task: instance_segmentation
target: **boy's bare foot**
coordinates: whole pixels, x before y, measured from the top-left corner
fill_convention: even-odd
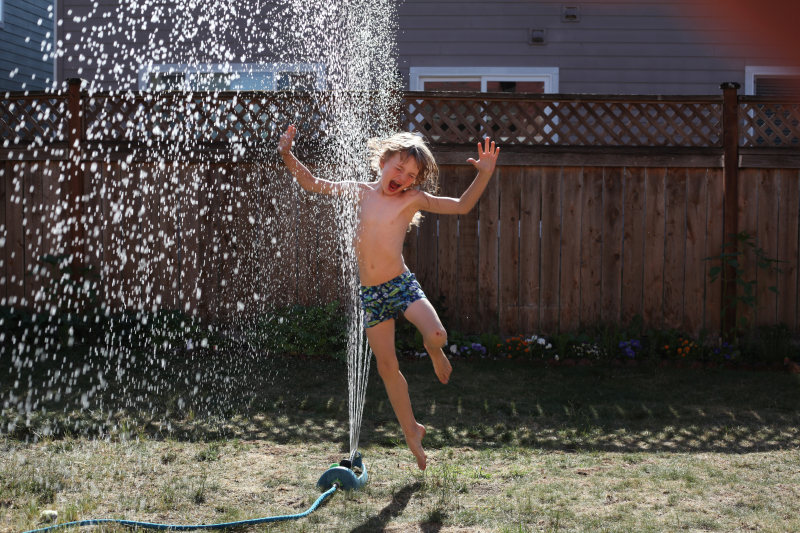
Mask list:
[[[417,464],[420,470],[426,470],[427,457],[422,446],[421,442],[427,432],[423,425],[416,423],[416,427],[414,430],[412,435],[406,435],[406,441],[411,451],[417,460]]]
[[[446,384],[448,383],[452,370],[451,363],[445,355],[441,348],[433,350],[428,350],[426,347],[434,367],[435,373],[442,384]]]

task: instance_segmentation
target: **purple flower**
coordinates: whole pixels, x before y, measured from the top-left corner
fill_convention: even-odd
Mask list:
[[[630,358],[634,358],[635,356],[635,351],[630,347],[626,347],[625,350],[625,354]]]
[[[641,345],[639,341],[635,339],[627,341],[619,341],[619,347],[628,358],[634,358],[637,350],[641,348]]]

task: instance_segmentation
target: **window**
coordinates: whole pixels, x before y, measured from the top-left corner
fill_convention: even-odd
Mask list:
[[[796,96],[800,87],[800,69],[781,67],[757,66],[747,66],[745,69],[745,95],[770,96]]]
[[[505,67],[410,67],[410,91],[428,91],[432,90],[451,91],[499,92],[520,93],[558,93],[558,67],[535,67],[529,68]]]
[[[181,90],[264,91],[291,90],[325,90],[324,68],[317,64],[298,64],[277,63],[273,64],[238,64],[218,65],[210,64],[193,66],[172,64],[158,65],[139,71],[139,88],[143,90],[168,91]]]
[[[4,0],[0,0],[0,27],[1,29],[4,25],[5,20],[4,11]]]

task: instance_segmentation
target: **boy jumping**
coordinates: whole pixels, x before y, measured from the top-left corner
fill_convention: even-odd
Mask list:
[[[410,225],[419,223],[419,211],[441,214],[466,214],[475,206],[493,174],[500,149],[488,138],[478,145],[478,159],[467,159],[479,171],[473,182],[459,198],[435,196],[438,180],[438,168],[431,152],[421,137],[408,133],[398,133],[388,138],[370,141],[371,167],[379,176],[376,182],[367,183],[350,181],[334,182],[315,177],[290,151],[297,129],[291,124],[279,140],[278,151],[291,174],[304,190],[324,194],[353,193],[358,203],[358,224],[354,243],[361,286],[360,293],[367,337],[377,362],[377,367],[407,443],[420,469],[425,470],[427,458],[421,443],[426,431],[414,418],[406,380],[400,371],[395,349],[395,318],[401,313],[419,330],[438,379],[446,384],[453,368],[442,350],[447,341],[447,334],[435,310],[423,292],[413,273],[408,270],[401,253],[406,233]]]

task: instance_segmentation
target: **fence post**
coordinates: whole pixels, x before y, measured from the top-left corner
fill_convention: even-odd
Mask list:
[[[82,103],[81,98],[81,86],[82,80],[78,78],[69,78],[68,83],[68,169],[69,183],[67,199],[68,203],[69,236],[69,252],[74,272],[83,264],[84,231],[82,222],[83,214],[83,188],[82,147],[84,137]]]
[[[734,237],[738,232],[738,185],[739,151],[738,90],[741,84],[734,82],[727,82],[719,85],[723,92],[722,117],[723,169],[723,210],[724,214],[723,223],[723,243],[733,242],[735,247],[736,241]],[[724,337],[729,337],[735,329],[737,322],[736,296],[737,287],[735,266],[723,263],[724,272],[723,276],[724,284],[722,288],[722,333]]]

